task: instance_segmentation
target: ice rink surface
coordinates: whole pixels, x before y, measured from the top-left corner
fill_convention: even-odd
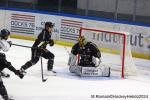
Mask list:
[[[48,49],[55,54],[54,70],[57,72],[57,76],[48,76],[46,75],[47,71],[46,70],[47,62],[44,58],[43,60],[44,74],[44,78],[48,78],[46,82],[42,82],[41,77],[41,69],[40,60],[38,63],[27,70],[27,75],[22,79],[20,79],[10,71],[6,70],[5,71],[11,74],[11,77],[7,79],[3,78],[4,83],[7,89],[9,95],[13,96],[16,100],[150,100],[150,60],[146,60],[134,58],[134,61],[137,67],[138,73],[140,73],[136,76],[125,79],[122,79],[120,76],[121,73],[119,72],[112,71],[111,77],[107,78],[108,77],[84,77],[74,76],[74,74],[70,73],[69,72],[67,64],[68,58],[69,57],[67,52],[64,46],[54,45],[53,47],[49,47]],[[8,52],[6,53],[7,57],[7,60],[10,61],[15,68],[18,69],[29,60],[30,60],[31,54],[31,50],[28,48],[19,47],[15,46],[12,46]],[[107,53],[102,53],[102,61],[106,63],[110,63],[113,65],[115,65],[113,60],[119,62],[119,61],[116,56],[117,55],[105,54]],[[33,42],[33,41],[20,40],[16,39],[10,39],[13,43],[18,44],[29,46],[32,46]],[[69,52],[71,48],[67,46],[67,50],[69,50]],[[130,96],[136,96],[136,98],[128,97]],[[103,96],[109,96],[108,98],[104,98]]]

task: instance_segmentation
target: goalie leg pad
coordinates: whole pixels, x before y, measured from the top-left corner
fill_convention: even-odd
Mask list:
[[[81,66],[74,65],[76,66],[71,66],[70,65],[69,70],[71,73],[75,73],[77,75],[82,76],[81,73],[82,75],[81,70]]]
[[[96,67],[82,67],[81,76],[102,76],[102,70],[100,68]]]
[[[106,66],[101,64],[98,68],[100,68],[102,72],[102,76],[105,77],[110,77],[111,72],[110,71],[110,67]]]
[[[76,61],[77,59],[76,55],[75,55],[71,53],[69,56],[68,65],[71,66],[75,66],[76,65]]]
[[[75,73],[80,76],[95,76],[106,77],[110,77],[110,67],[109,67],[102,65],[98,67],[88,67],[78,66],[74,65],[76,66],[70,66],[70,69],[69,67],[70,72]]]
[[[76,71],[76,66],[69,66],[69,70],[71,73],[75,73]]]
[[[82,76],[82,66],[76,66],[76,72],[75,73],[80,76]]]
[[[83,76],[95,76],[106,77],[110,77],[110,67],[104,66],[100,65],[102,66],[96,67],[83,67],[83,65],[80,69],[80,73],[81,71],[80,75]]]

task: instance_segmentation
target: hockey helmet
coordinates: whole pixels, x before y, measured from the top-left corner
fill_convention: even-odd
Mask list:
[[[50,22],[46,22],[45,24],[45,28],[49,27],[52,28],[54,27],[54,23]]]
[[[6,29],[2,29],[0,33],[0,37],[3,38],[5,38],[9,36],[10,34],[10,32]]]
[[[79,46],[83,46],[86,45],[87,41],[84,36],[81,36],[78,38]]]

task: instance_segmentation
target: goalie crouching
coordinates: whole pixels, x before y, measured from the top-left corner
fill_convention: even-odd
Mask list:
[[[75,73],[80,76],[96,76],[109,77],[110,75],[110,67],[107,67],[101,64],[101,53],[97,46],[93,43],[89,41],[86,40],[84,36],[80,36],[78,39],[78,41],[72,48],[71,52],[69,56],[68,64],[69,66],[69,70],[71,73]],[[77,62],[77,55],[79,56],[79,60]]]

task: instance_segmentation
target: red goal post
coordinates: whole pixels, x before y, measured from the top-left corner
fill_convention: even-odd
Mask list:
[[[126,77],[124,76],[129,76],[131,74],[135,73],[135,66],[133,61],[131,51],[129,39],[126,38],[128,38],[130,34],[126,32],[117,32],[105,30],[94,29],[86,28],[80,28],[79,35],[79,36],[83,36],[88,40],[94,42],[95,44],[99,44],[99,41],[96,41],[100,38],[102,38],[102,36],[106,36],[110,38],[111,39],[112,37],[115,42],[114,43],[117,47],[118,43],[120,46],[120,44],[122,45],[120,53],[121,59],[121,77],[124,78]],[[128,65],[128,61],[127,63],[127,60],[132,60],[132,63],[134,64],[129,65]],[[130,71],[126,72],[127,70],[125,69],[134,70],[132,73],[132,70],[130,74],[129,72]],[[134,67],[132,68],[125,68],[127,67],[126,64],[129,67],[131,67],[131,65]],[[102,48],[99,46],[98,46],[98,47]],[[131,57],[126,57],[129,56]],[[118,37],[118,41],[117,39]],[[100,42],[102,42],[101,40]],[[131,63],[130,61],[129,63]],[[112,44],[113,46],[113,43]],[[130,46],[127,46],[128,45]],[[129,58],[131,59],[128,59]]]

